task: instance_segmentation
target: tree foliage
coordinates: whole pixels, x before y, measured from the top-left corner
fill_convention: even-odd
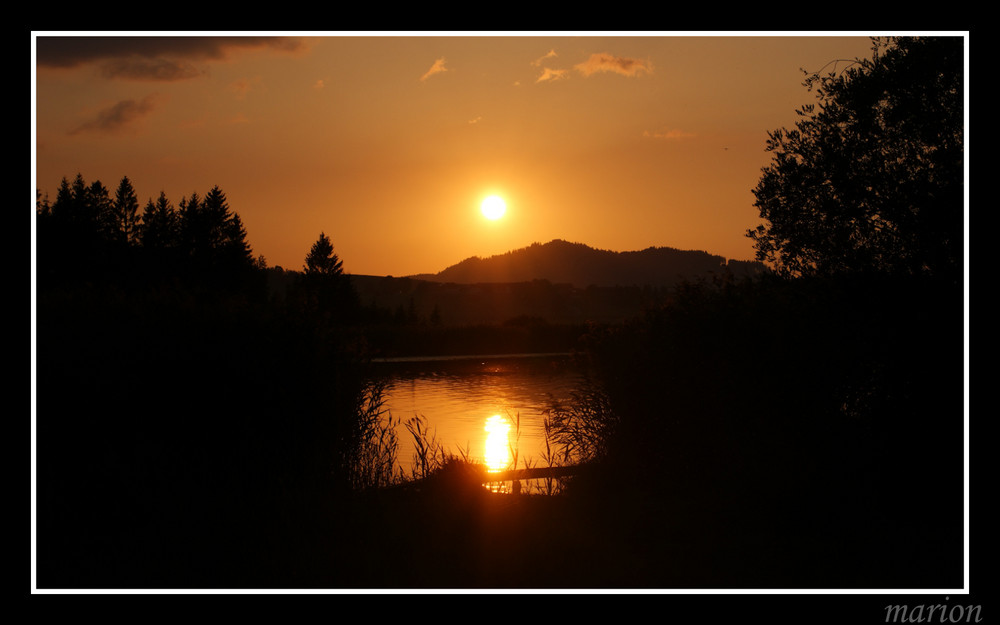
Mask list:
[[[334,252],[333,246],[329,238],[321,231],[319,238],[313,245],[305,260],[304,272],[308,275],[314,275],[335,276],[343,273],[342,266],[342,262]]]
[[[178,232],[178,219],[175,209],[162,190],[155,203],[151,198],[144,209],[142,216],[142,225],[140,233],[140,242],[143,247],[152,250],[164,250],[176,247]]]
[[[133,244],[138,240],[140,223],[139,202],[131,182],[127,177],[123,177],[115,193],[115,197],[111,207],[111,213],[109,223],[109,230],[112,238],[124,244]]]
[[[753,192],[764,224],[746,233],[755,243],[757,259],[770,263],[783,275],[828,275],[866,271],[954,277],[961,274],[963,235],[963,97],[963,39],[959,37],[902,37],[873,41],[872,59],[858,60],[842,71],[806,73],[805,86],[816,94],[818,102],[801,107],[796,128],[770,131],[766,148],[773,156]]]

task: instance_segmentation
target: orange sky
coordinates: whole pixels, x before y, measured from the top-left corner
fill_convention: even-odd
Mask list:
[[[759,223],[751,191],[770,156],[764,151],[768,130],[795,125],[795,109],[815,99],[803,86],[801,69],[818,70],[832,60],[870,56],[868,36],[669,35],[578,36],[562,33],[526,36],[337,35],[276,38],[187,37],[83,38],[57,33],[36,33],[35,144],[36,187],[53,200],[60,181],[79,173],[112,189],[127,174],[143,202],[163,191],[176,207],[181,198],[219,186],[242,218],[255,255],[263,254],[269,264],[297,270],[321,231],[329,235],[348,273],[397,276],[438,271],[469,256],[487,256],[559,238],[617,252],[659,246],[703,250],[737,260],[754,258],[745,231]],[[492,223],[481,216],[478,204],[490,192],[503,196],[508,208],[505,217]]]

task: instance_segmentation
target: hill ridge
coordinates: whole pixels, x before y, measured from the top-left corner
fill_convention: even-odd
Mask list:
[[[620,252],[595,248],[582,243],[572,242],[562,239],[554,239],[546,243],[538,243],[487,257],[471,256],[435,274],[418,274],[408,277],[426,281],[464,284],[529,282],[535,280],[547,280],[554,283],[571,284],[575,287],[629,285],[673,286],[682,280],[708,276],[728,269],[738,274],[757,274],[765,269],[758,261],[735,261],[701,250],[685,250],[664,246],[651,246],[642,250]]]

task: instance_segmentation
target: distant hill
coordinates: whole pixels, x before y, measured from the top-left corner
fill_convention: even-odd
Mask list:
[[[556,284],[569,284],[579,288],[591,286],[672,286],[685,279],[696,279],[729,270],[738,275],[757,274],[764,270],[764,266],[754,261],[727,261],[724,257],[701,251],[687,251],[666,247],[652,247],[639,251],[616,252],[596,249],[580,243],[573,243],[557,239],[544,244],[535,243],[530,246],[487,258],[470,257],[435,274],[421,274],[410,277],[428,281],[460,284],[529,282],[533,280],[547,280]]]

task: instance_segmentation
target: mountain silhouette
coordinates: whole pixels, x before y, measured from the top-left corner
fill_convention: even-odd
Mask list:
[[[758,273],[764,270],[764,265],[755,261],[727,261],[724,257],[703,251],[681,250],[668,247],[651,247],[644,250],[620,252],[596,249],[583,244],[557,239],[544,244],[534,243],[530,246],[486,258],[470,257],[435,274],[423,274],[410,277],[427,281],[464,284],[485,283],[510,283],[546,280],[556,284],[570,284],[579,288],[591,286],[672,286],[683,280],[689,280],[729,271],[737,274]]]

